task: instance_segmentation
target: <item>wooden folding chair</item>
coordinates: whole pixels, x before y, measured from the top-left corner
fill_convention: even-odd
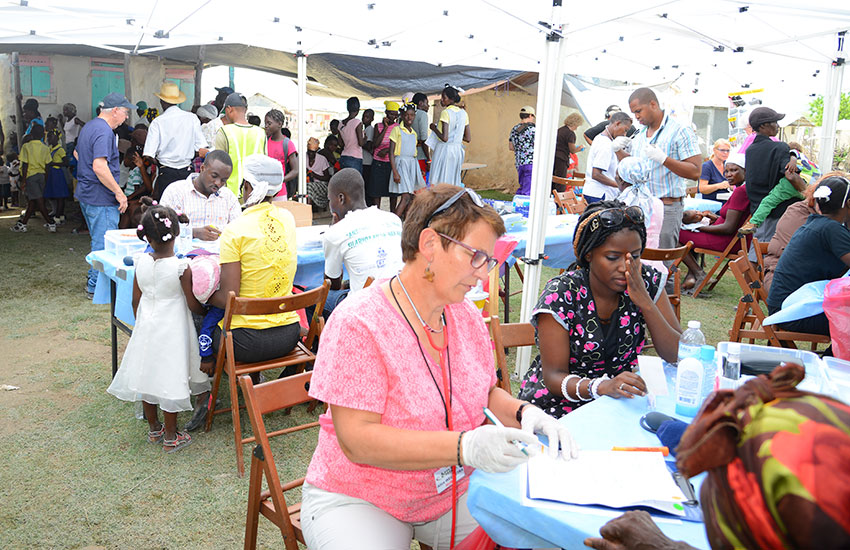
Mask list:
[[[498,385],[510,394],[512,393],[509,370],[507,364],[506,348],[529,346],[535,345],[535,328],[529,323],[509,323],[502,325],[497,318],[492,318],[490,323],[496,360]]]
[[[581,214],[587,206],[585,199],[576,195],[573,189],[569,188],[563,192],[553,191],[554,198],[556,205],[556,211],[560,214],[564,214],[568,213],[573,214]]]
[[[667,294],[678,320],[681,320],[680,316],[681,300],[681,280],[679,276],[679,267],[685,257],[690,251],[694,244],[689,241],[686,245],[672,249],[661,249],[645,248],[640,259],[652,261],[672,261],[669,270],[668,278],[672,278],[674,282],[674,290],[672,294]]]
[[[579,188],[583,187],[585,183],[585,179],[583,173],[580,177],[575,175],[571,178],[567,178],[555,176],[552,177],[552,181],[553,185],[562,187],[565,189],[575,188]],[[555,189],[556,190],[560,189],[557,186]]]
[[[769,346],[792,348],[796,349],[796,342],[810,342],[812,351],[816,350],[818,344],[830,344],[830,336],[780,330],[773,325],[763,325],[764,320],[767,316],[766,293],[762,287],[756,273],[745,254],[728,263],[730,268],[743,293],[738,305],[732,328],[729,332],[730,341],[741,342],[748,338],[752,344],[759,340],[767,340]]]
[[[760,242],[757,238],[753,238],[752,242],[752,246],[754,250],[757,262],[756,268],[759,278],[763,285],[765,272],[764,256],[767,254],[769,243],[765,242]]]
[[[254,386],[249,375],[240,375],[239,381],[253,432],[257,444],[253,451],[250,471],[244,549],[251,550],[256,548],[259,517],[261,513],[280,529],[286,550],[298,550],[298,542],[306,544],[302,535],[300,517],[302,503],[287,506],[284,492],[304,485],[304,477],[282,485],[277,470],[269,442],[270,438],[319,426],[318,422],[267,432],[263,415],[310,401],[308,392],[312,371],[295,375]],[[269,489],[263,490],[263,477]]]
[[[231,291],[228,298],[212,387],[210,412],[207,418],[205,430],[210,431],[214,415],[230,412],[232,416],[236,453],[238,474],[241,478],[244,473],[243,445],[255,441],[254,437],[242,437],[239,409],[237,383],[238,377],[242,375],[291,366],[296,366],[297,372],[302,372],[306,366],[314,361],[316,357],[312,349],[324,326],[322,314],[330,283],[326,280],[322,286],[303,293],[283,297],[265,298],[239,298]],[[315,305],[307,336],[286,356],[257,363],[242,363],[235,360],[231,324],[233,315],[264,315],[289,312],[303,309]],[[223,372],[227,374],[230,388],[230,408],[215,408],[216,401]]]
[[[717,261],[712,266],[701,283],[693,292],[693,297],[697,297],[702,290],[708,285],[707,290],[712,291],[729,267],[730,262],[736,258],[738,254],[742,254],[746,257],[748,249],[747,240],[747,235],[738,232],[723,251],[717,251],[705,248],[694,247],[692,251],[696,254],[703,254],[717,257]],[[712,279],[713,274],[722,266],[716,278]],[[737,247],[737,251],[731,252]]]

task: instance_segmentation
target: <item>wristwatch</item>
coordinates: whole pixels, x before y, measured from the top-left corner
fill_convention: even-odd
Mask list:
[[[516,412],[516,420],[521,424],[522,419],[522,415],[523,409],[527,406],[531,405],[531,404],[527,402],[523,402],[518,408]]]

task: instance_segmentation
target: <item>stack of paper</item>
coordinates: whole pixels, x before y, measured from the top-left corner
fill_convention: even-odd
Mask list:
[[[578,458],[573,460],[553,459],[546,455],[535,456],[528,462],[528,484],[529,498],[585,505],[600,505],[618,508],[637,506],[647,506],[678,516],[686,516],[683,505],[686,499],[668,471],[661,453],[655,452],[591,451],[580,451]]]

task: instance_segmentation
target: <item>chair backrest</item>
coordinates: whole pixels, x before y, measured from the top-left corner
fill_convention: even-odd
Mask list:
[[[501,324],[496,316],[490,322],[496,360],[498,383],[507,393],[512,393],[510,382],[510,373],[507,364],[507,359],[504,348],[509,348],[535,345],[535,328],[529,323],[513,323]]]
[[[275,201],[272,203],[276,206],[290,211],[295,219],[295,227],[312,226],[312,205],[289,200],[283,201]]]
[[[579,214],[583,212],[587,205],[586,200],[582,197],[577,197],[573,189],[569,188],[565,191],[561,192],[557,191],[553,191],[554,200],[556,204],[556,208],[559,214],[564,214],[568,213],[575,214]]]
[[[289,517],[284,491],[288,489],[290,484],[284,487],[281,483],[271,449],[263,415],[275,411],[291,407],[311,400],[308,394],[312,371],[299,374],[256,385],[255,387],[249,375],[240,376],[239,381],[255,439],[259,449],[255,449],[254,454],[260,452],[267,485],[275,509],[280,515],[283,525],[280,526],[285,538],[287,549],[297,547],[295,531]],[[282,430],[277,435],[289,432]]]
[[[326,280],[323,285],[305,292],[282,297],[260,298],[251,298],[237,297],[233,291],[229,292],[223,323],[224,331],[230,330],[233,315],[266,315],[297,311],[315,305],[315,309],[310,324],[310,328],[305,343],[308,347],[312,346],[313,340],[321,329],[320,322],[321,316],[328,293],[330,283]]]
[[[752,241],[752,246],[755,253],[757,264],[756,268],[760,279],[763,283],[765,271],[764,257],[767,253],[769,243],[765,242],[760,242],[755,236]]]
[[[693,242],[690,241],[683,246],[671,249],[661,249],[645,248],[640,258],[651,261],[671,261],[668,277],[672,278],[674,282],[674,286],[673,293],[668,296],[677,318],[680,320],[681,300],[681,279],[678,273],[680,264],[693,247]]]
[[[766,317],[766,294],[759,281],[756,273],[753,269],[746,254],[741,254],[739,257],[729,262],[729,266],[743,294],[739,302],[733,332],[739,330],[739,320],[751,314],[755,321],[754,326],[758,326],[765,333],[764,337],[774,346],[783,347],[776,334],[774,328],[770,325],[764,326],[763,322]]]

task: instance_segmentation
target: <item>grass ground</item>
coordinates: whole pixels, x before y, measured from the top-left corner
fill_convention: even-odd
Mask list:
[[[196,432],[192,446],[179,453],[164,456],[160,447],[145,442],[146,422],[135,419],[133,405],[116,400],[105,392],[110,380],[108,305],[92,305],[83,293],[89,239],[62,226],[57,234],[48,234],[38,218],[30,221],[30,232],[18,235],[8,230],[18,215],[14,212],[0,212],[0,384],[19,386],[18,391],[0,391],[0,536],[0,548],[176,548],[187,549],[238,548],[243,542],[247,479],[236,476],[230,417],[218,416],[211,433]],[[709,344],[725,339],[738,297],[733,279],[725,277],[710,300],[684,298],[683,319],[700,319]],[[272,443],[281,477],[286,480],[303,476],[315,445],[315,430],[279,438]],[[264,520],[260,522],[259,548],[281,548],[279,532]],[[297,407],[290,416],[272,415],[268,423],[275,428],[306,421],[309,416],[304,407]],[[512,298],[512,309],[518,312],[520,295]],[[552,277],[557,271],[546,268],[543,277]],[[188,420],[189,412],[179,417],[180,426]],[[126,339],[122,334],[119,339],[122,352]]]

